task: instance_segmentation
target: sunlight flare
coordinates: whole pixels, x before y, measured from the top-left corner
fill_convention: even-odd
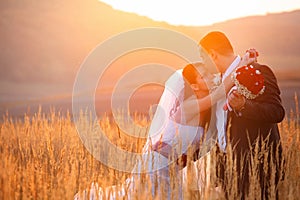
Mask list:
[[[266,0],[239,1],[235,0],[220,1],[214,0],[206,1],[192,0],[178,1],[166,0],[162,1],[156,0],[114,0],[99,0],[110,5],[115,9],[135,13],[139,15],[146,16],[157,21],[163,21],[175,25],[192,25],[196,26],[203,25],[209,25],[231,19],[255,15],[264,15],[268,13],[273,13],[294,10],[300,8],[300,1],[296,0],[287,0],[285,1],[275,0],[271,2]]]

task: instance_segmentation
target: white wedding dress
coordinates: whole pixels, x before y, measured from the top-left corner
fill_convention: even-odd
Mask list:
[[[148,173],[153,186],[154,181],[158,182],[158,185],[164,185],[166,191],[167,199],[171,199],[170,194],[171,189],[170,184],[169,167],[171,163],[175,161],[153,150],[150,148],[158,142],[162,142],[170,146],[175,153],[179,156],[187,153],[188,147],[193,144],[199,144],[200,140],[203,135],[203,127],[190,126],[177,123],[173,121],[172,116],[176,111],[183,100],[184,96],[184,82],[182,76],[182,70],[177,70],[168,80],[165,85],[165,89],[162,95],[153,117],[149,131],[149,137],[143,150],[143,154],[132,171],[133,176],[127,179],[125,184],[118,186],[113,186],[106,188],[100,188],[97,184],[93,184],[89,192],[89,197],[83,198],[86,199],[111,199],[115,199],[123,197],[130,200],[130,194],[134,189],[136,180],[142,172],[146,172]],[[176,171],[177,177],[175,177],[178,183],[178,193],[174,195],[179,199],[183,199],[182,185],[185,181],[186,175],[186,168],[180,171],[179,167],[175,169]],[[151,189],[152,195],[160,191],[156,188],[152,187]],[[79,194],[77,194],[74,199],[78,200],[80,199]],[[161,150],[164,151],[163,147]]]

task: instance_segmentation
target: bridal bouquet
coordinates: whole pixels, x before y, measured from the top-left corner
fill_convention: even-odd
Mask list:
[[[234,73],[232,74],[231,78],[235,85],[230,91],[229,93],[230,93],[234,90],[236,90],[239,94],[243,95],[246,99],[254,99],[263,93],[265,89],[264,82],[264,77],[261,73],[259,69],[255,69],[252,65],[248,65],[236,69]],[[228,108],[231,112],[232,108],[229,105],[228,100],[226,100],[226,102],[223,108],[224,110],[228,110]]]
[[[264,77],[261,73],[259,69],[255,69],[252,65],[248,65],[236,69],[236,70],[232,75],[232,79],[235,85],[237,92],[245,97],[245,98],[250,99],[255,99],[255,98],[263,93],[265,89],[264,82]]]

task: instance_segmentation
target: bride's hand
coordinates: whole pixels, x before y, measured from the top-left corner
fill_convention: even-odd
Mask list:
[[[254,62],[257,62],[257,58],[259,55],[258,51],[256,49],[252,48],[251,48],[249,49],[248,49],[242,58],[239,66],[243,66],[251,64]]]

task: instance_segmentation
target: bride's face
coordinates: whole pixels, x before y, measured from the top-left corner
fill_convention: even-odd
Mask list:
[[[198,73],[196,80],[196,82],[193,88],[195,93],[197,96],[197,98],[200,98],[205,96],[208,95],[209,92],[206,81],[207,81],[204,77],[199,74]]]

